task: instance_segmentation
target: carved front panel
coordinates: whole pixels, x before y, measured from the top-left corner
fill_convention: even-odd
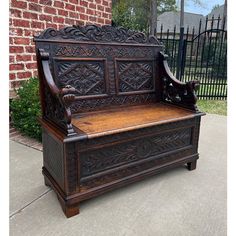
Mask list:
[[[152,157],[157,155],[163,153],[185,147],[191,145],[191,128],[186,128],[180,130],[167,132],[159,135],[151,136],[130,141],[95,150],[80,153],[81,167],[81,176],[85,177],[98,172],[102,171],[128,163]]]
[[[75,60],[65,59],[67,60],[59,59],[55,59],[55,66],[56,82],[59,87],[64,87],[68,85],[73,86],[76,90],[76,95],[78,96],[99,95],[103,95],[107,93],[106,63],[106,59],[94,60],[80,60],[79,58],[75,58]]]
[[[64,181],[63,152],[63,148],[62,143],[57,140],[50,135],[44,130],[43,131],[42,136],[43,146],[43,150],[44,166],[50,173],[56,182],[63,188],[64,186]]]
[[[124,93],[132,93],[153,92],[155,87],[154,74],[154,65],[153,60],[120,60],[116,60],[116,77],[117,91],[119,94]]]

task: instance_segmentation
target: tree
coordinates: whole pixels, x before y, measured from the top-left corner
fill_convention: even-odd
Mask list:
[[[166,11],[172,11],[177,9],[175,2],[175,0],[113,0],[113,8],[112,13],[113,17],[113,21],[115,25],[122,26],[132,29],[142,31],[148,33],[154,33],[156,28],[157,20],[157,15],[162,13]]]

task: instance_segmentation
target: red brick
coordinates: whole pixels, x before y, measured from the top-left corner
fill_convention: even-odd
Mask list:
[[[13,88],[17,88],[21,87],[21,86],[24,81],[25,80],[19,81],[14,81],[14,79],[11,83],[11,87]]]
[[[29,10],[40,12],[42,12],[42,6],[39,5],[34,3],[29,3]]]
[[[61,1],[54,1],[54,6],[57,7],[65,9],[64,8],[64,3]]]
[[[98,18],[98,23],[104,24],[105,20],[102,18]]]
[[[16,70],[23,70],[24,69],[24,65],[22,64],[10,64],[9,69],[11,70],[9,71]]]
[[[96,22],[96,20],[97,18],[93,16],[89,16],[89,20],[95,22]]]
[[[95,11],[95,15],[98,17],[102,17],[102,12],[99,11]]]
[[[85,8],[80,6],[76,6],[76,11],[80,13],[85,13]]]
[[[38,0],[28,0],[29,2],[38,3],[40,1]]]
[[[44,14],[40,15],[39,16],[39,20],[44,21],[50,21],[51,23],[52,19],[52,16],[48,15],[42,15]]]
[[[9,37],[9,44],[12,45],[13,43],[13,38],[11,37]]]
[[[65,20],[65,24],[70,25],[74,25],[75,24],[75,20],[74,19],[66,18]],[[61,28],[64,26],[62,25],[60,26],[58,27]]]
[[[66,3],[65,8],[72,11],[75,11],[75,5],[69,4]]]
[[[16,8],[25,9],[27,8],[27,2],[16,0],[12,0],[11,2],[11,6]]]
[[[110,25],[111,24],[111,20],[107,19],[105,19],[105,23],[106,25]]]
[[[80,1],[80,5],[83,6],[88,7],[88,3],[85,1]]]
[[[24,52],[24,48],[21,46],[10,46],[10,51],[9,49],[10,53],[23,53]]]
[[[95,0],[96,4],[101,4],[102,1],[100,0]]]
[[[90,3],[89,6],[89,8],[94,9],[96,9],[96,4],[92,3]]]
[[[103,7],[105,6],[97,5],[97,9],[101,11],[104,11],[105,8]]]
[[[38,77],[38,71],[36,69],[34,72],[33,70],[33,75],[34,77]]]
[[[85,22],[80,20],[76,20],[76,25],[82,26],[85,25]]]
[[[43,22],[39,21],[32,21],[31,26],[31,28],[35,29],[36,28],[43,29],[44,27],[44,26]]]
[[[32,72],[28,71],[26,72],[18,72],[17,74],[17,78],[22,79],[26,78],[30,78],[32,76]]]
[[[37,65],[34,61],[34,63],[27,63],[26,66],[27,69],[37,69]]]
[[[23,30],[20,28],[10,28],[9,31],[10,36],[22,36],[23,34]]]
[[[105,6],[109,6],[108,1],[104,0],[103,1],[103,5]]]
[[[45,6],[44,8],[44,12],[47,13],[55,15],[56,13],[56,9],[52,7]]]
[[[59,23],[63,24],[65,20],[64,19],[63,17],[59,17],[55,16],[54,18],[53,16],[53,22],[55,23]]]
[[[24,12],[23,15],[24,18],[31,19],[38,19],[38,14],[29,12]]]
[[[19,61],[31,61],[32,59],[31,55],[16,55],[16,59],[17,63]]]
[[[31,36],[33,35],[33,31],[28,29],[25,29],[24,32],[24,36],[28,36],[26,37]]]
[[[11,55],[9,57],[9,61],[10,63],[14,63],[15,61],[15,56]]]
[[[10,12],[11,16],[21,18],[22,14],[22,12],[20,10],[16,9],[10,9]]]
[[[78,18],[79,16],[80,15],[76,12],[69,12],[69,17],[74,18]]]
[[[88,15],[94,16],[95,15],[95,11],[90,9],[87,9],[86,12]]]
[[[108,14],[104,12],[103,14],[102,12],[102,16],[105,18],[108,18],[110,16]]]
[[[33,46],[26,46],[25,48],[26,52],[31,53],[35,53],[35,47]]]
[[[84,14],[80,14],[79,16],[81,20],[83,20],[87,21],[88,20],[88,16]]]
[[[28,38],[15,38],[14,41],[15,44],[25,45],[29,45],[30,43],[30,39]]]
[[[10,73],[9,76],[10,81],[11,80],[15,80],[16,78],[16,77],[15,73]]]
[[[39,0],[39,3],[45,6],[48,5],[46,6],[51,6],[52,4],[52,0]]]
[[[58,29],[57,24],[46,22],[46,28],[53,28]]]
[[[68,16],[68,11],[58,9],[57,12],[58,10],[58,15],[64,16]]]
[[[30,21],[26,20],[14,19],[13,22],[14,26],[17,27],[30,27]]]
[[[74,4],[78,4],[78,0],[69,0],[69,2]]]
[[[111,8],[110,7],[106,7],[105,10],[105,12],[111,12]]]

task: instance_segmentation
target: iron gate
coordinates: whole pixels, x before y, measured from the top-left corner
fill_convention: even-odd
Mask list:
[[[184,38],[183,47],[181,51],[179,47],[179,35],[176,31],[176,26],[173,33],[168,30],[164,33],[162,26],[161,31],[158,37],[164,43],[166,52],[169,56],[169,63],[172,71],[176,76],[177,68],[178,53],[181,53],[181,57],[179,79],[186,82],[187,81],[195,79],[199,80],[201,84],[200,88],[198,92],[198,97],[204,99],[227,99],[227,33],[225,19],[211,17],[211,19],[206,18],[205,22],[200,21],[199,26],[197,30],[187,28]]]

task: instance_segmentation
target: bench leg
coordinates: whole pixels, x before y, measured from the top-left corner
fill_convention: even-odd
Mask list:
[[[74,216],[78,214],[79,214],[79,204],[75,204],[77,205],[69,206],[65,206],[65,210],[64,208],[63,210],[67,218]]]
[[[66,204],[64,200],[62,200],[57,194],[57,197],[61,206],[63,211],[67,218],[69,218],[78,214],[79,214],[80,210],[79,212],[79,203],[72,205],[70,205]]]
[[[197,161],[196,159],[195,161],[189,162],[187,163],[187,167],[189,171],[196,169]]]

